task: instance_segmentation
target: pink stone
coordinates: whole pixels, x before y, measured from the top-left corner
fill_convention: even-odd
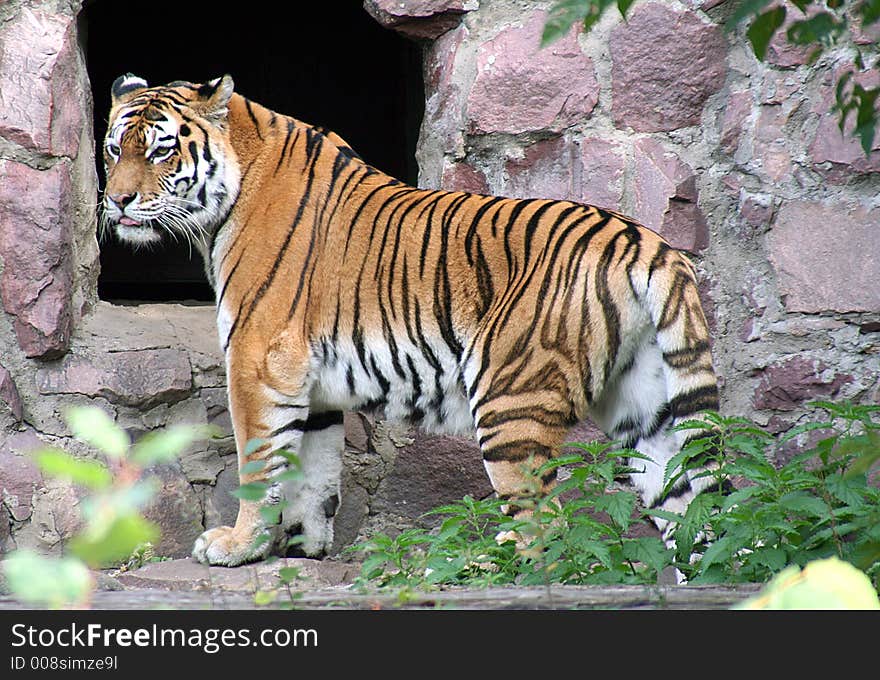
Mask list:
[[[821,397],[834,397],[843,385],[853,381],[852,376],[835,374],[821,361],[799,357],[793,357],[768,367],[761,372],[761,380],[754,393],[753,402],[755,408],[787,411],[795,409],[806,400]]]
[[[30,517],[34,490],[42,486],[42,475],[30,456],[37,449],[45,445],[31,429],[0,436],[0,505],[5,505],[14,519],[18,521],[23,521]]]
[[[472,133],[506,132],[514,134],[532,130],[560,131],[588,118],[598,101],[599,88],[591,59],[582,53],[577,40],[578,30],[577,25],[563,38],[544,48],[539,47],[546,13],[536,10],[528,16],[521,27],[505,28],[493,39],[480,46],[477,53],[477,75],[468,98],[468,113]]]
[[[790,42],[787,37],[787,30],[796,22],[801,21],[818,13],[819,9],[814,6],[809,6],[805,15],[789,2],[780,3],[775,2],[763,9],[764,12],[780,4],[786,5],[786,18],[782,25],[773,36],[768,45],[765,57],[766,62],[781,68],[792,68],[809,63],[810,54],[815,49],[815,45],[797,45]]]
[[[459,48],[468,35],[467,29],[463,26],[455,30],[450,31],[431,43],[425,54],[425,110],[423,118],[423,130],[428,131],[431,137],[437,141],[438,150],[453,155],[463,144],[464,114],[464,104],[461,89],[454,76],[455,61]]]
[[[470,438],[447,436],[430,436],[417,431],[413,443],[399,450],[390,474],[383,480],[378,492],[371,505],[371,512],[389,512],[414,519],[419,518],[426,512],[441,505],[456,501],[467,495],[481,499],[492,493],[492,487],[486,474],[478,444]]]
[[[5,311],[14,316],[14,325],[19,345],[28,357],[50,357],[65,352],[69,344],[71,329],[72,264],[70,247],[73,212],[70,205],[71,181],[66,165],[60,164],[41,171],[15,161],[0,161],[0,256],[4,264],[0,285],[0,295]]]
[[[764,173],[769,179],[775,182],[791,177],[793,167],[792,160],[787,148],[787,144],[792,136],[785,129],[792,112],[786,107],[774,105],[761,107],[757,120],[753,144],[755,156],[759,159]]]
[[[451,29],[459,23],[463,14],[477,8],[479,4],[477,0],[365,0],[364,9],[378,22],[384,27],[393,29],[408,37],[416,39],[433,39]]]
[[[722,87],[726,70],[727,41],[719,27],[705,22],[692,11],[680,11],[659,3],[638,6],[627,19],[612,30],[609,44],[612,60],[612,114],[617,127],[630,127],[640,133],[671,130],[700,123],[703,107],[708,97]]]
[[[0,43],[0,135],[29,149],[55,155],[76,157],[83,120],[76,75],[79,69],[75,18],[26,8],[3,26],[3,39]]]
[[[188,355],[184,350],[167,348],[114,352],[97,359],[69,354],[62,362],[41,368],[37,372],[36,381],[40,394],[82,394],[94,397],[102,397],[113,403],[136,406],[176,401],[189,395],[192,389],[192,370]]]
[[[507,180],[505,194],[515,197],[531,197],[561,199],[587,203],[613,209],[619,209],[622,195],[622,183],[625,161],[622,149],[615,143],[596,138],[585,138],[578,144],[572,143],[563,136],[537,142],[528,147],[521,158],[510,158],[505,165]]]
[[[819,115],[819,122],[815,137],[809,149],[810,156],[816,169],[830,181],[836,183],[843,183],[849,180],[854,173],[880,173],[880,134],[876,134],[870,156],[865,154],[859,140],[853,133],[855,126],[855,113],[849,115],[842,134],[839,127],[839,113],[834,111],[836,83],[843,73],[843,69],[839,69],[824,83],[818,103],[813,108],[813,112]],[[854,81],[866,88],[875,88],[880,86],[880,71],[870,71],[855,77]]]
[[[813,313],[829,311],[846,312],[880,312],[880,248],[878,244],[878,226],[880,222],[880,210],[835,203],[828,204],[806,201],[793,201],[782,204],[769,235],[769,257],[778,277],[778,288],[788,311]]]
[[[523,158],[508,159],[505,165],[508,180],[505,187],[505,194],[515,198],[545,198],[570,200],[580,193],[573,185],[574,179],[573,167],[576,162],[576,148],[562,137],[536,142],[525,150]]]
[[[740,215],[745,224],[755,230],[760,230],[768,227],[774,213],[774,208],[772,204],[769,200],[750,195],[746,195],[742,200],[740,207]]]
[[[471,193],[484,194],[489,193],[489,188],[485,175],[479,170],[464,162],[459,162],[448,165],[444,170],[441,184],[441,188],[452,191],[463,191]]]
[[[661,143],[653,139],[646,138],[637,141],[634,146],[636,159],[633,186],[634,205],[633,216],[646,226],[658,232],[674,247],[693,252],[701,250],[708,245],[708,225],[697,203],[698,199],[695,178],[692,170],[672,152],[665,149]]]
[[[0,365],[0,401],[4,402],[9,409],[16,421],[20,421],[23,414],[23,406],[19,392],[13,378],[9,372],[4,366]]]
[[[753,95],[749,90],[731,93],[725,107],[722,121],[720,143],[721,148],[729,153],[734,153],[739,145],[739,141],[748,118],[751,111]]]
[[[625,159],[624,151],[617,143],[594,137],[588,137],[580,141],[581,180],[580,198],[583,202],[619,211],[622,200]]]

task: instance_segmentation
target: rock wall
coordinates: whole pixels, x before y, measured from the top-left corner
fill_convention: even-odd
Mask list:
[[[549,3],[520,0],[366,0],[365,7],[378,22],[423,43],[426,107],[419,147],[421,185],[520,196],[546,196],[594,202],[632,214],[694,254],[712,327],[725,411],[750,416],[774,431],[787,431],[807,415],[806,400],[822,396],[877,403],[880,391],[880,152],[865,158],[855,142],[837,132],[833,86],[846,54],[836,52],[811,69],[805,53],[774,40],[766,64],[757,63],[741,37],[731,38],[720,29],[727,11],[724,0],[639,1],[623,23],[612,10],[589,36],[577,29],[545,50],[537,45]],[[133,436],[177,422],[215,423],[229,435],[224,372],[211,308],[174,305],[113,306],[97,300],[96,184],[90,87],[82,56],[78,0],[8,0],[0,8],[0,552],[22,545],[58,552],[77,525],[80,491],[60,481],[44,479],[26,454],[44,442],[65,446],[81,456],[95,455],[70,437],[62,416],[68,405],[91,403],[105,407]],[[414,525],[425,510],[468,494],[481,497],[491,493],[476,446],[465,439],[426,436],[358,414],[348,414],[343,498],[337,516],[337,549],[372,531]],[[237,484],[234,448],[230,436],[194,446],[174,465],[157,468],[163,491],[147,512],[164,530],[158,554],[184,556],[203,528],[233,521],[237,502],[228,494]],[[570,439],[598,436],[586,423]]]

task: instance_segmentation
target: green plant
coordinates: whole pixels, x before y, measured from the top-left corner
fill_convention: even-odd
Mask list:
[[[147,560],[147,545],[158,540],[159,528],[143,517],[142,510],[157,491],[158,483],[146,470],[151,466],[172,461],[192,442],[213,435],[213,429],[194,425],[178,425],[148,434],[132,445],[129,435],[98,407],[79,407],[68,410],[65,419],[74,437],[91,447],[104,460],[79,458],[55,447],[41,448],[31,454],[45,476],[68,481],[87,490],[88,494],[79,504],[83,527],[66,543],[67,556],[54,558],[23,549],[13,550],[2,564],[11,592],[25,602],[56,608],[66,606],[86,606],[94,588],[94,580],[90,571],[140,557]]]
[[[657,537],[630,535],[629,529],[647,519],[634,513],[637,497],[629,490],[609,491],[616,477],[632,470],[623,464],[623,460],[645,457],[631,449],[619,449],[608,443],[568,444],[583,453],[563,456],[534,471],[537,478],[553,468],[566,467],[569,476],[546,498],[530,505],[531,516],[515,520],[501,512],[504,503],[498,499],[475,500],[469,497],[427,513],[444,517],[436,530],[411,529],[393,537],[381,533],[351,549],[364,555],[360,584],[374,582],[386,586],[428,587],[438,584],[494,585],[514,583],[525,585],[556,583],[578,584],[617,583],[655,583],[660,572],[671,563],[672,554]],[[515,532],[526,545],[519,551],[512,540],[499,544],[495,538],[502,532]]]
[[[852,65],[839,75],[836,84],[836,106],[840,131],[844,132],[850,117],[855,114],[852,134],[858,138],[866,156],[871,153],[876,134],[877,106],[880,87],[865,87],[854,80],[856,72],[867,72],[877,68],[877,44],[864,29],[880,21],[880,0],[789,0],[800,14],[798,18],[792,21],[785,32],[786,40],[793,45],[813,48],[807,61],[813,63],[832,46],[846,44]],[[789,9],[777,0],[728,0],[729,15],[724,28],[731,34],[742,22],[748,22],[746,36],[756,57],[763,62],[771,41],[786,21]],[[545,24],[542,41],[545,46],[562,37],[574,23],[581,23],[588,32],[609,8],[615,4],[624,19],[635,0],[557,0],[551,8]],[[860,40],[852,40],[857,31]]]
[[[682,472],[673,473],[675,466],[693,467],[693,463],[711,460],[714,467],[708,474],[737,480],[739,488],[728,495],[712,493],[700,495],[682,516],[655,510],[648,513],[677,523],[673,536],[677,543],[676,565],[691,583],[763,582],[787,565],[804,566],[812,560],[834,556],[849,562],[867,573],[876,587],[880,586],[880,488],[869,482],[869,472],[880,457],[880,425],[874,419],[880,406],[812,401],[811,405],[826,414],[795,429],[776,439],[743,418],[726,418],[710,413],[707,420],[681,424],[683,429],[691,429],[697,434],[666,470],[671,485]],[[814,446],[779,467],[772,462],[785,444],[808,432],[822,436]],[[715,539],[707,545],[701,537],[706,535]]]
[[[663,570],[673,565],[692,583],[764,582],[788,565],[803,566],[815,559],[836,556],[862,569],[877,587],[880,576],[880,489],[869,483],[869,473],[880,458],[880,425],[873,420],[880,407],[814,401],[825,414],[777,439],[746,419],[707,412],[703,419],[680,424],[679,429],[694,431],[689,443],[668,465],[666,472],[670,489],[682,474],[707,475],[714,483],[733,478],[738,488],[731,493],[707,492],[697,497],[682,515],[653,509],[639,512],[633,491],[613,489],[615,478],[624,473],[639,474],[621,463],[645,458],[640,453],[605,443],[571,444],[580,453],[553,460],[549,467],[565,467],[568,473],[550,497],[535,504],[529,519],[514,520],[502,513],[502,501],[465,499],[428,512],[444,520],[434,530],[412,529],[395,536],[380,533],[351,549],[364,556],[360,584],[423,589],[444,583],[473,585],[566,583],[573,584],[655,583]],[[669,549],[655,536],[633,536],[632,528],[654,516],[674,523],[675,549]],[[772,463],[782,447],[795,438],[810,433],[823,435],[815,446],[779,466]],[[515,530],[529,546],[518,551],[512,542],[497,544],[497,534]],[[537,469],[539,477],[550,468]]]

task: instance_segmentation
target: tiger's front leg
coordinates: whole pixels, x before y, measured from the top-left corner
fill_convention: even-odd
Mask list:
[[[291,534],[304,533],[303,551],[312,555],[328,552],[333,539],[332,522],[339,499],[339,480],[344,439],[341,414],[310,414],[308,358],[296,356],[290,347],[303,346],[282,336],[273,343],[262,359],[251,362],[233,353],[228,361],[229,403],[237,447],[240,483],[260,493],[257,499],[241,499],[235,526],[222,526],[208,530],[196,540],[192,556],[205,564],[232,566],[263,559],[273,552],[285,553]],[[291,460],[281,452],[290,452],[302,461],[302,469],[294,479],[286,479]]]

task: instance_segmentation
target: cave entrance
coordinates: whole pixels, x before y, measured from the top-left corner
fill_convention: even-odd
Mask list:
[[[196,2],[153,0],[146,10],[137,10],[129,3],[93,0],[86,2],[79,20],[94,99],[95,137],[99,145],[105,134],[110,102],[110,86],[116,77],[130,71],[155,85],[181,79],[200,83],[226,73],[232,74],[238,92],[274,110],[338,132],[369,164],[415,185],[418,172],[415,149],[424,108],[424,97],[420,46],[378,25],[357,2],[333,3],[332,11],[323,3],[291,3],[296,8],[279,13],[236,3]],[[205,303],[213,300],[200,256],[185,243],[170,240],[151,250],[133,251],[110,236],[101,241],[99,298],[118,303],[161,302],[171,301]],[[98,153],[99,182],[104,182],[102,162]]]

